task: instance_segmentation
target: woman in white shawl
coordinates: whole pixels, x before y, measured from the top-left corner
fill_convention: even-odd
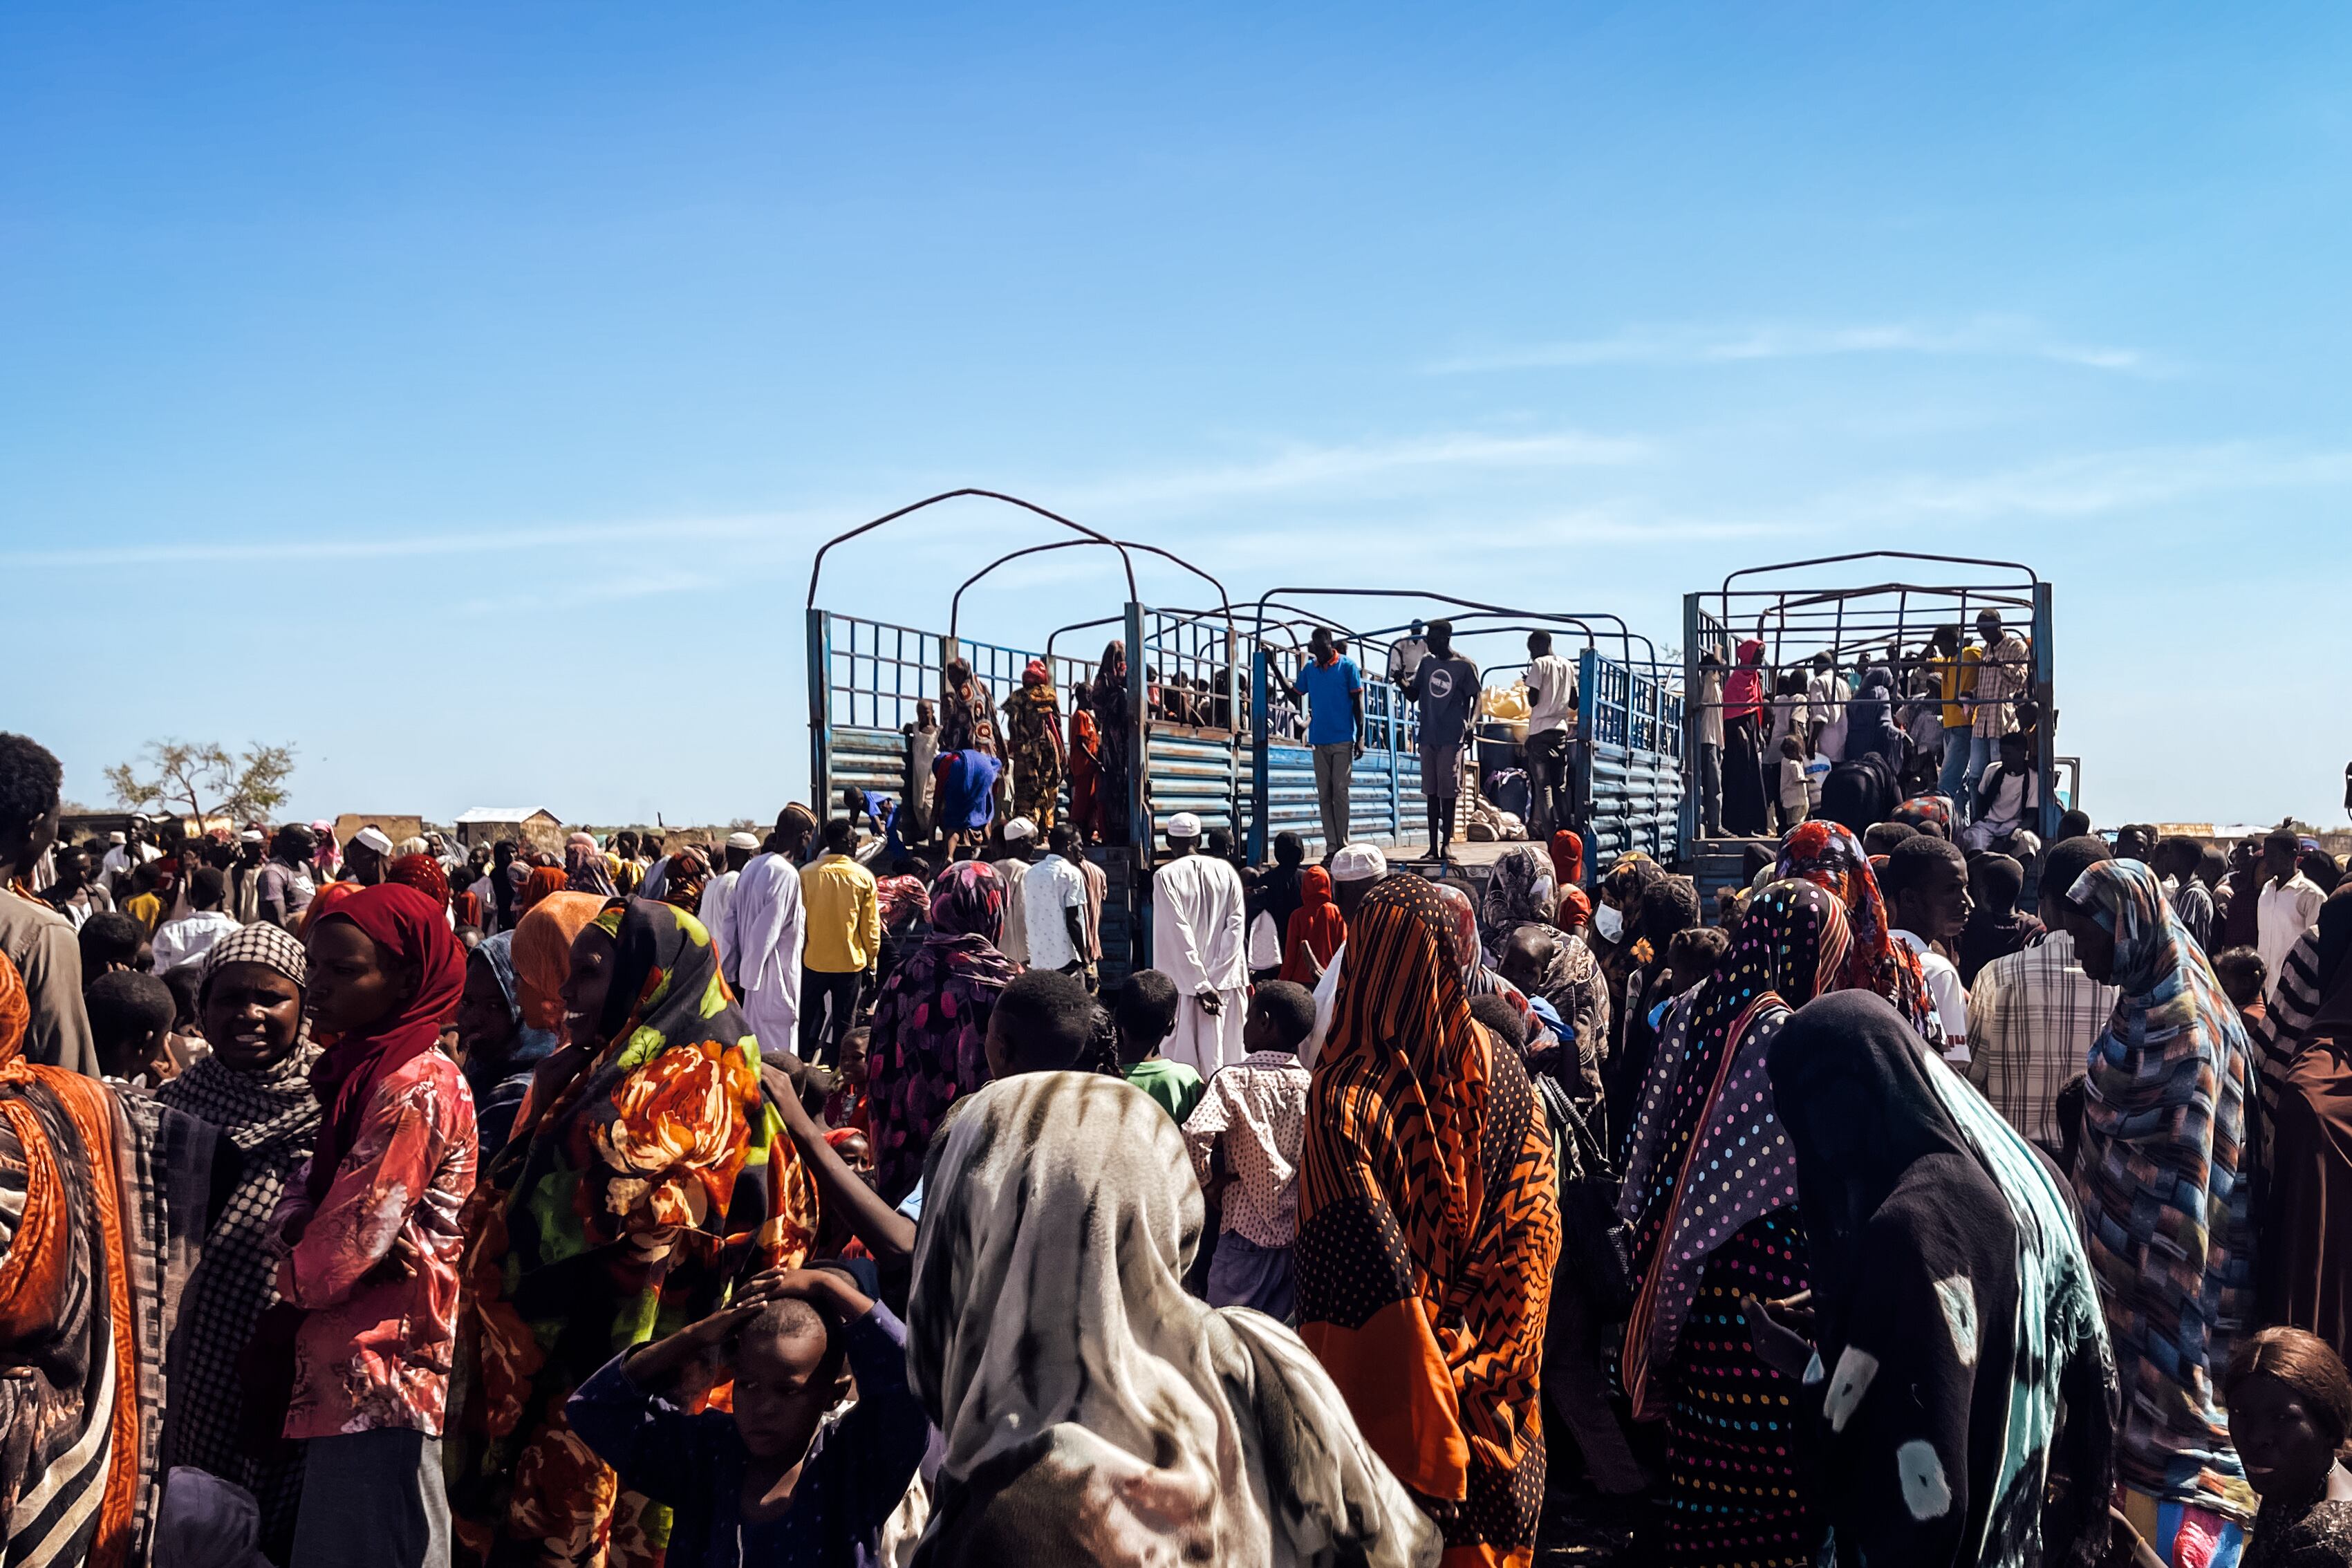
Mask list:
[[[927,1180],[908,1319],[909,1378],[946,1441],[930,1526],[915,1560],[925,1568],[1013,1563],[1034,1568],[1195,1563],[1420,1568],[1439,1560],[1439,1533],[1363,1439],[1340,1394],[1293,1331],[1244,1309],[1210,1310],[1180,1284],[1203,1228],[1203,1205],[1179,1128],[1153,1100],[1115,1078],[1063,1071],[1017,1076],[982,1089],[943,1133]]]

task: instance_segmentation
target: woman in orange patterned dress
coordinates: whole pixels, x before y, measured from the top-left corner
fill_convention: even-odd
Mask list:
[[[1538,1373],[1560,1231],[1549,1131],[1516,1051],[1498,1048],[1470,1014],[1462,965],[1445,909],[1426,881],[1401,874],[1379,883],[1349,921],[1349,955],[1340,981],[1330,1037],[1313,1069],[1300,1181],[1296,1249],[1301,1336],[1332,1376],[1370,1445],[1443,1529],[1445,1568],[1529,1563],[1544,1489],[1545,1458],[1538,1405]]]
[[[745,1270],[801,1264],[815,1230],[814,1191],[761,1092],[758,1045],[719,973],[709,933],[694,917],[664,902],[614,900],[576,936],[563,994],[572,1041],[542,1078],[546,1105],[527,1102],[467,1223],[468,1386],[450,1477],[460,1560],[479,1563],[659,1565],[667,1542],[667,1510],[620,1488],[616,1478],[570,1429],[562,1411],[572,1391],[614,1354],[708,1316]]]

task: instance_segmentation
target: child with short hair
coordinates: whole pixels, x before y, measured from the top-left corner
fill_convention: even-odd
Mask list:
[[[2268,966],[2257,949],[2242,945],[2223,950],[2211,960],[2217,979],[2250,1031],[2267,1017],[2264,993],[2268,978]]]
[[[992,1013],[983,1047],[993,1080],[1028,1072],[1083,1070],[1092,1058],[1097,1006],[1080,981],[1057,971],[1029,970],[1004,986]]]
[[[668,1560],[681,1564],[868,1563],[879,1561],[881,1530],[906,1493],[929,1441],[929,1420],[907,1377],[904,1326],[887,1308],[865,1295],[844,1268],[824,1266],[761,1274],[746,1284],[732,1303],[683,1330],[607,1363],[571,1396],[564,1414],[573,1432],[619,1475],[621,1485],[672,1510]],[[732,1411],[691,1413],[665,1394],[698,1380],[712,1362],[722,1362],[733,1378]],[[854,1381],[856,1402],[836,1418],[831,1413]]]
[[[1803,745],[1793,733],[1783,737],[1780,742],[1778,773],[1781,827],[1784,832],[1807,819],[1813,797],[1810,787]]]
[[[1291,1253],[1297,1232],[1297,1190],[1310,1073],[1297,1062],[1297,1050],[1315,1026],[1313,994],[1295,984],[1276,981],[1259,985],[1250,1003],[1243,1037],[1246,1056],[1215,1074],[1182,1127],[1196,1174],[1204,1185],[1223,1187],[1220,1228],[1204,1292],[1211,1306],[1247,1306],[1289,1322],[1297,1316],[1297,1289]]]
[[[849,1029],[842,1037],[837,1066],[834,1070],[834,1085],[824,1102],[822,1120],[828,1128],[869,1128],[866,1096],[869,1075],[870,1027],[863,1025]]]
[[[1113,1014],[1118,1031],[1120,1076],[1164,1107],[1181,1127],[1203,1097],[1204,1083],[1194,1068],[1162,1058],[1160,1047],[1175,1030],[1179,996],[1173,979],[1160,971],[1148,969],[1132,972],[1122,987]]]
[[[100,974],[86,988],[84,999],[102,1077],[120,1086],[149,1091],[178,1074],[179,1065],[169,1046],[178,1005],[169,986],[151,974],[119,969]]]

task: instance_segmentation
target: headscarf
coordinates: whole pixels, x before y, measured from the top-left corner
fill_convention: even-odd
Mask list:
[[[1564,930],[1574,931],[1589,925],[1592,911],[1591,900],[1581,888],[1564,884],[1559,891],[1555,907],[1557,923]]]
[[[1495,864],[1483,896],[1479,917],[1481,941],[1489,952],[1498,952],[1504,940],[1519,925],[1546,920],[1538,888],[1545,879],[1544,861],[1533,848],[1521,845],[1506,849]]]
[[[527,910],[513,933],[511,962],[519,987],[522,1020],[530,1027],[565,1032],[565,1006],[560,992],[568,978],[572,941],[602,910],[604,900],[591,894],[559,891],[547,895]]]
[[[2249,1038],[2208,962],[2169,908],[2153,870],[2135,860],[2094,862],[2067,891],[2067,899],[2115,938],[2116,1009],[2089,1052],[2081,1150],[2074,1173],[2093,1267],[2105,1301],[2125,1396],[2117,1436],[2119,1480],[2150,1497],[2242,1515],[2250,1502],[2224,1416],[2215,1404],[2217,1370],[2227,1363],[2232,1329],[2247,1321],[2253,1259],[2246,1116],[2252,1068]]]
[[[908,874],[885,877],[877,879],[877,898],[879,916],[885,931],[896,930],[914,919],[928,914],[929,892],[920,877]]]
[[[567,889],[567,876],[563,868],[552,867],[532,867],[524,878],[520,900],[520,908],[526,914],[541,901],[554,894]],[[590,892],[583,895],[601,898],[608,895]]]
[[[1911,1020],[1927,1042],[1940,1046],[1943,1037],[1930,1005],[1924,974],[1916,955],[1892,937],[1880,889],[1858,838],[1841,824],[1812,819],[1800,825],[1787,837],[1775,872],[1776,879],[1800,878],[1832,891],[1844,902],[1853,941],[1837,989],[1868,989],[1885,996]]]
[[[342,858],[335,835],[335,823],[326,819],[315,819],[309,825],[316,842],[311,862],[322,882],[332,879]]]
[[[1423,879],[1394,874],[1373,887],[1350,921],[1349,956],[1340,973],[1331,1032],[1312,1072],[1300,1171],[1296,1260],[1302,1334],[1348,1400],[1372,1447],[1408,1486],[1431,1496],[1494,1498],[1445,1525],[1449,1547],[1490,1545],[1497,1554],[1532,1546],[1536,1495],[1526,1466],[1540,1453],[1535,1418],[1537,1361],[1560,1238],[1550,1138],[1517,1055],[1496,1049],[1472,1016],[1443,900]]]
[[[310,1170],[306,1190],[313,1205],[323,1202],[342,1160],[352,1150],[379,1082],[403,1066],[437,1047],[443,1023],[458,1002],[463,987],[462,952],[448,926],[445,908],[412,887],[387,883],[360,889],[336,906],[326,918],[351,922],[375,943],[382,961],[409,966],[417,975],[415,990],[393,1013],[364,1034],[345,1035],[328,1043],[311,1072],[310,1082],[325,1114]]]
[[[1987,1102],[1924,1050],[1905,1019],[1874,993],[1850,991],[1816,999],[1790,1017],[1767,1054],[1770,1082],[1796,1167],[1815,1319],[1816,1369],[1806,1397],[1818,1392],[1823,1469],[1857,1469],[1872,1480],[1831,1489],[1865,1517],[1831,1520],[1841,1538],[1892,1524],[1874,1556],[1922,1522],[1911,1485],[1886,1484],[1921,1472],[1964,1477],[1967,1505],[1954,1563],[2073,1562],[2065,1542],[2036,1541],[2045,1475],[2057,1468],[2087,1499],[2110,1496],[2113,1376],[2099,1301],[2071,1209],[2049,1167]],[[1922,1406],[1916,1391],[1926,1386],[1969,1411],[1965,1428]],[[2072,1405],[2070,1452],[2057,1464],[2050,1451],[2063,1399]],[[1947,1332],[1924,1330],[1915,1305],[1932,1295]],[[1913,1243],[1907,1257],[1871,1250],[1871,1242]],[[1898,1186],[1908,1189],[1906,1209],[1880,1221]],[[2012,1285],[2015,1296],[2005,1321],[1992,1311]],[[1897,1459],[1925,1447],[1933,1461]]]
[[[698,915],[700,899],[710,875],[709,864],[699,851],[685,846],[667,857],[667,872],[659,900],[687,913]]]
[[[297,928],[297,935],[306,939],[322,918],[361,889],[361,884],[352,881],[329,881],[319,886],[310,902],[305,907]]]
[[[1727,675],[1724,691],[1724,718],[1727,722],[1759,715],[1762,710],[1764,689],[1760,666],[1765,646],[1759,639],[1748,638],[1738,643],[1736,651],[1738,666]]]
[[[1944,830],[1944,837],[1950,838],[1952,826],[1952,803],[1945,796],[1931,794],[1907,797],[1895,807],[1890,819],[1916,827],[1927,822],[1934,822]]]
[[[1181,1131],[1148,1095],[1103,1074],[1026,1073],[983,1088],[949,1131],[928,1190],[908,1312],[908,1374],[946,1446],[924,1550],[955,1568],[1003,1543],[1017,1504],[1020,1532],[1088,1543],[1090,1559],[1292,1565],[1342,1561],[1380,1568],[1436,1563],[1437,1532],[1369,1447],[1331,1380],[1292,1331],[1259,1313],[1207,1308],[1181,1288],[1205,1215]]]
[[[572,835],[565,847],[565,886],[572,890],[594,894],[608,898],[617,896],[617,889],[612,879],[609,863],[591,835],[583,832]]]
[[[1723,963],[1668,1015],[1636,1119],[1618,1213],[1632,1226],[1642,1284],[1624,1337],[1624,1381],[1640,1420],[1664,1414],[1669,1370],[1709,1257],[1746,1225],[1797,1200],[1793,1160],[1776,1121],[1765,1055],[1791,1010],[1838,986],[1853,941],[1844,907],[1833,894],[1808,881],[1782,879],[1757,893]]]
[[[1307,962],[1295,950],[1303,942],[1318,964],[1328,968],[1339,945],[1347,940],[1347,921],[1334,902],[1331,879],[1324,867],[1305,868],[1300,879],[1301,905],[1291,916],[1285,932],[1280,979],[1310,986],[1314,982]]]
[[[1583,878],[1583,847],[1580,837],[1570,829],[1559,829],[1552,834],[1549,847],[1549,854],[1554,868],[1556,884],[1563,889],[1581,884]]]
[[[238,1441],[246,1425],[247,1382],[240,1365],[262,1313],[276,1302],[277,1209],[289,1179],[311,1152],[322,1113],[309,1076],[319,1054],[305,1012],[292,1050],[278,1062],[253,1072],[231,1068],[218,1053],[207,1053],[155,1091],[160,1104],[208,1123],[238,1152],[236,1181],[205,1235],[203,1256],[190,1275],[169,1352],[171,1394],[162,1463],[219,1474],[255,1494],[268,1540],[289,1539],[299,1499],[302,1465],[298,1455],[247,1455]],[[220,973],[231,963],[255,963],[281,975],[299,990],[307,984],[307,958],[301,943],[279,927],[261,921],[225,935],[206,954],[199,991],[199,1006]]]
[[[987,1025],[996,999],[1019,971],[996,947],[1003,923],[1003,881],[993,867],[966,859],[947,865],[932,884],[929,932],[881,984],[869,1030],[868,1123],[873,1140],[877,1189],[894,1204],[914,1187],[933,1133],[953,1100],[990,1081],[984,1049]]]
[[[447,1458],[451,1505],[471,1530],[518,1526],[544,1499],[546,1467],[580,1467],[557,1496],[577,1513],[562,1522],[598,1539],[643,1510],[648,1531],[667,1527],[666,1510],[615,1485],[609,1470],[582,1454],[562,1423],[563,1400],[607,1359],[716,1309],[728,1284],[749,1268],[799,1267],[816,1231],[817,1205],[809,1178],[761,1091],[758,1041],[721,980],[710,936],[695,918],[659,900],[610,900],[593,921],[614,942],[613,979],[598,1025],[602,1048],[526,1126],[520,1121],[467,1214],[467,1316],[459,1343],[475,1400]]]
[[[437,861],[430,856],[420,853],[398,857],[388,865],[385,875],[386,882],[412,887],[445,907],[450,903],[450,890],[446,872]]]

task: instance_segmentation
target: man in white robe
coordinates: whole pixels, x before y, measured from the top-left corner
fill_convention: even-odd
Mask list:
[[[722,971],[731,970],[726,945],[726,917],[743,868],[760,849],[761,840],[751,832],[734,832],[726,840],[723,864],[707,882],[698,908],[698,916],[718,947]]]
[[[1204,1079],[1242,1057],[1247,981],[1243,887],[1238,874],[1226,860],[1197,854],[1202,826],[1194,814],[1178,813],[1170,820],[1166,832],[1172,858],[1154,874],[1152,900],[1153,966],[1173,980],[1179,997],[1175,1031],[1160,1048],[1163,1057],[1193,1068]]]
[[[804,919],[799,868],[789,853],[777,852],[773,837],[769,850],[753,857],[740,870],[721,916],[721,928],[715,935],[722,964],[764,1054],[793,1053],[796,1048],[800,1009]]]

